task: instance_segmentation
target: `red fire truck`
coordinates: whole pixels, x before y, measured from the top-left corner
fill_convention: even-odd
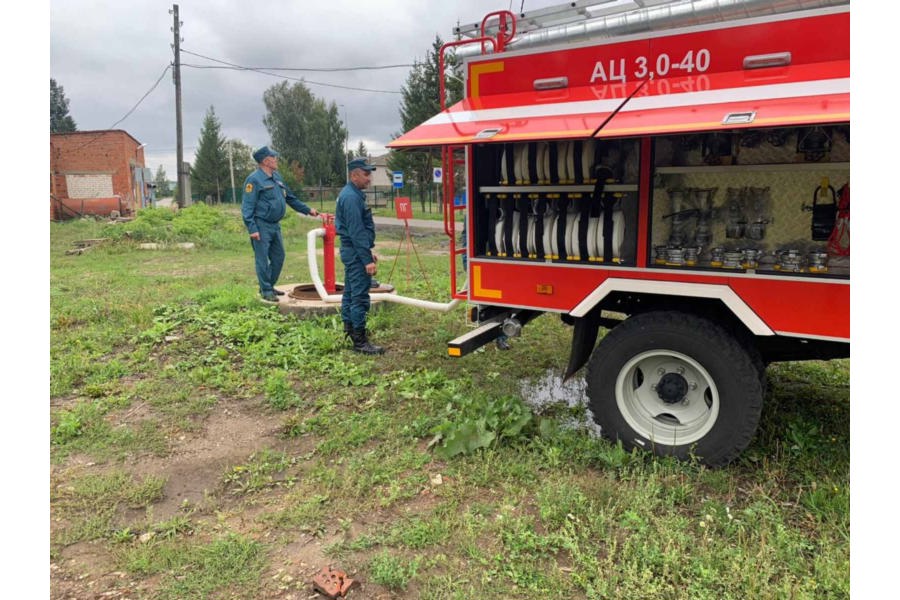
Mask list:
[[[450,356],[462,357],[502,334],[513,336],[538,315],[555,312],[574,330],[566,378],[586,364],[588,404],[604,435],[623,444],[718,466],[733,460],[752,440],[761,412],[768,362],[848,357],[850,333],[849,204],[849,73],[849,2],[804,2],[801,10],[786,12],[792,2],[743,2],[742,18],[705,22],[697,1],[688,20],[675,18],[670,7],[646,7],[641,18],[624,21],[639,32],[581,24],[582,40],[562,36],[546,45],[526,45],[537,33],[516,34],[517,15],[504,11],[486,16],[473,39],[451,42],[441,52],[473,42],[478,54],[464,58],[465,98],[392,142],[393,149],[440,147],[446,173],[461,172],[468,201],[463,208],[445,202],[445,226],[450,239],[452,295],[471,303],[477,328],[448,343]],[[453,198],[460,185],[444,175],[444,198]],[[455,222],[465,218],[466,244],[454,240]],[[457,277],[457,256],[466,252],[470,273]],[[653,11],[670,11],[655,23]]]

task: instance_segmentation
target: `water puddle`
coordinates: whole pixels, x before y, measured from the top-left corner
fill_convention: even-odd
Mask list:
[[[543,414],[548,412],[552,407],[561,406],[571,409],[567,414],[560,417],[561,426],[568,429],[585,430],[595,436],[599,436],[601,429],[593,420],[593,416],[587,405],[586,384],[583,376],[577,375],[564,383],[562,379],[562,375],[555,370],[549,368],[541,377],[522,381],[519,385],[520,392],[524,403],[533,409],[535,414]]]

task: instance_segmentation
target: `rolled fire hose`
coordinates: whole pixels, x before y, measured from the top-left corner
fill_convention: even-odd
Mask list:
[[[494,230],[494,242],[498,256],[506,256],[506,250],[503,237],[503,231],[505,216],[503,213],[503,209],[500,209],[500,217],[497,219]]]
[[[551,211],[546,213],[540,221],[544,224],[540,238],[537,232],[538,215],[528,215],[527,251],[530,258],[558,257],[556,239],[552,233],[556,229],[558,221],[556,213]],[[602,260],[602,251],[604,243],[602,222],[604,217],[602,211],[599,217],[590,217],[588,221],[587,238],[588,260]],[[580,250],[577,236],[578,226],[582,219],[582,215],[570,211],[567,215],[565,246],[567,255],[574,260],[578,260]],[[621,258],[621,249],[624,239],[624,219],[622,211],[615,210],[612,214],[613,225],[612,234],[612,258],[617,259]],[[539,239],[543,241],[541,249],[536,246]],[[545,248],[549,248],[549,256],[544,256]]]
[[[516,180],[515,163],[515,157],[514,144],[508,143],[510,144],[504,144],[501,159],[501,183],[504,185],[510,185],[514,184]]]
[[[575,182],[574,150],[574,142],[570,141],[564,143],[565,149],[565,166],[566,178],[564,183],[570,184]]]
[[[310,231],[307,238],[308,250],[308,262],[310,274],[317,292],[323,302],[342,303],[342,295],[338,294],[329,295],[326,291],[318,272],[318,264],[316,258],[316,237],[325,237],[325,228],[318,228]],[[458,298],[446,303],[442,303],[417,299],[398,295],[385,293],[377,295],[380,300],[393,302],[430,310],[434,310],[447,313],[459,303]]]
[[[516,213],[513,213],[511,220],[512,224],[511,237],[512,242],[508,249],[507,255],[511,257],[518,257],[519,255],[518,249],[515,242],[518,240],[520,227]]]
[[[515,168],[515,184],[520,185],[526,183],[524,174],[527,167],[527,162],[524,158],[527,149],[527,145],[520,144],[516,144],[513,151]],[[522,167],[524,163],[525,168]]]
[[[549,148],[547,142],[537,142],[537,152],[536,163],[538,184],[544,184],[548,183],[549,179],[548,167],[549,163]]]
[[[503,249],[500,255],[512,256],[514,252],[513,235],[515,200],[510,194],[501,195],[500,205],[501,204],[503,216]]]
[[[527,152],[525,161],[526,168],[522,168],[527,174],[526,178],[528,184],[537,184],[539,179],[538,176],[538,150],[536,142],[529,142],[527,145]]]
[[[570,211],[567,216],[566,239],[566,248],[567,260],[577,260],[580,258],[580,254],[577,243],[577,239],[578,223],[581,217],[579,213],[575,211]]]
[[[594,183],[593,170],[595,155],[595,141],[592,139],[584,141],[581,156],[581,167],[584,180],[584,183]]]
[[[529,254],[527,245],[528,231],[528,217],[530,210],[530,201],[528,197],[524,197],[520,196],[516,201],[516,209],[518,213],[517,225],[517,229],[514,233],[514,237],[516,245],[516,251],[515,255],[519,257],[528,257]]]
[[[537,199],[533,202],[535,217],[535,258],[543,260],[546,255],[546,247],[543,240],[544,232],[545,228],[544,223],[545,215],[547,211],[547,199],[537,195]]]
[[[549,252],[549,258],[558,258],[558,252],[556,234],[557,222],[558,216],[556,210],[551,210],[545,215],[544,224],[544,232],[543,241],[545,252]]]
[[[559,183],[564,184],[569,183],[569,177],[567,167],[567,156],[569,153],[570,142],[558,142],[557,163],[557,174],[559,179]]]
[[[532,214],[527,214],[527,256],[530,258],[536,258],[535,229],[536,215]]]
[[[588,235],[588,246],[589,260],[596,260],[602,252],[602,246],[598,247],[598,229],[600,225],[601,219],[596,217],[589,218]],[[602,236],[602,228],[600,228],[601,234]]]
[[[624,216],[622,210],[614,210],[612,213],[612,252],[613,258],[617,259],[621,258],[621,249],[624,238]],[[602,225],[604,216],[602,212],[599,218],[597,218],[596,245],[597,252],[596,254],[597,260],[602,259],[604,244],[603,227]]]

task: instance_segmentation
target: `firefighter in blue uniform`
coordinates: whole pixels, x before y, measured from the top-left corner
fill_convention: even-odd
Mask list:
[[[368,164],[365,158],[355,158],[348,163],[349,180],[338,196],[335,213],[335,227],[341,241],[340,256],[345,269],[345,278],[341,310],[345,333],[353,341],[353,350],[366,354],[382,354],[384,349],[369,342],[366,327],[366,319],[370,304],[369,290],[372,284],[372,278],[377,272],[377,255],[372,251],[375,243],[375,229],[371,211],[366,205],[364,190],[370,185],[371,173],[376,168]]]
[[[242,218],[249,232],[255,257],[255,267],[262,299],[274,303],[283,292],[275,289],[285,258],[283,239],[279,222],[284,216],[288,205],[298,212],[315,217],[319,214],[317,210],[306,205],[287,187],[277,171],[279,154],[267,146],[263,146],[252,154],[259,167],[245,179],[242,201]]]

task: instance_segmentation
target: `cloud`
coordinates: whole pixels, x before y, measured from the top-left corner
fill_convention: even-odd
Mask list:
[[[252,4],[230,0],[180,0],[179,7],[183,50],[243,66],[313,68],[407,64],[425,57],[436,35],[448,41],[458,20],[477,22],[488,12],[510,8],[510,1],[425,2],[413,0],[385,0],[372,4],[335,0],[325,2],[277,0]],[[63,86],[72,114],[80,130],[107,129],[129,111],[173,60],[172,3],[155,0],[120,2],[93,0],[52,0],[50,6],[50,76]],[[211,61],[182,52],[182,116],[185,159],[191,162],[207,108],[214,105],[224,135],[257,147],[270,140],[263,124],[263,92],[283,79],[255,72],[196,68],[188,65],[216,65]],[[313,93],[327,102],[336,102],[349,127],[351,148],[362,139],[371,150],[380,152],[401,127],[399,113],[400,95],[347,90],[319,85],[313,82],[399,92],[409,72],[408,67],[378,71],[320,72],[290,72],[286,76],[305,79]],[[155,170],[160,164],[174,180],[176,140],[175,93],[171,70],[131,115],[118,126],[146,144],[147,165]],[[528,10],[548,3],[528,2]]]

